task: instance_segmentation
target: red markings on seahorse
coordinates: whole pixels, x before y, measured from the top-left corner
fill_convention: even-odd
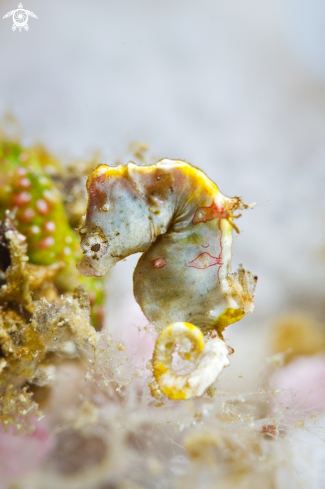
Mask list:
[[[153,265],[154,268],[159,269],[165,267],[167,263],[165,259],[160,257],[152,261]]]
[[[206,252],[205,252],[196,257],[195,259],[188,263],[187,267],[193,267],[199,269],[204,269],[217,265],[222,266],[222,261],[221,254],[217,257],[215,257]]]
[[[228,219],[229,218],[229,214],[222,205],[218,206],[214,201],[213,204],[209,207],[202,207],[198,208],[193,217],[192,222],[193,224],[197,224],[202,222],[205,223],[212,220],[216,218],[224,218]]]
[[[88,191],[90,196],[93,201],[93,207],[95,204],[98,208],[102,208],[105,203],[107,203],[107,191],[106,187],[107,183],[107,175],[104,173],[94,177],[89,177],[87,184]]]
[[[232,206],[227,209],[224,206],[220,204],[220,206],[214,202],[210,207],[201,207],[197,209],[192,220],[192,224],[197,224],[202,222],[205,223],[214,219],[226,219],[229,223],[236,231],[239,235],[239,228],[234,224],[233,219],[237,219],[237,218],[241,217],[241,214],[237,215],[233,215],[232,211],[238,209],[238,198],[235,198],[232,204]]]

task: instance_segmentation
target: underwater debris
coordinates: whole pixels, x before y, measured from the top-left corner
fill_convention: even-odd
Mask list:
[[[103,281],[97,278],[92,279],[80,277],[76,270],[76,263],[81,257],[81,249],[73,227],[77,225],[86,206],[86,200],[85,191],[72,195],[72,190],[76,187],[84,189],[84,175],[76,170],[74,177],[71,181],[71,170],[65,170],[58,160],[51,155],[43,148],[39,146],[31,149],[24,149],[18,143],[3,139],[0,143],[0,219],[8,209],[12,214],[14,223],[20,233],[26,237],[28,247],[27,255],[31,264],[47,266],[55,265],[60,267],[59,273],[55,274],[54,282],[60,293],[72,292],[74,288],[82,284],[90,294],[92,309],[92,319],[94,326],[98,329],[102,328],[103,320],[104,288]],[[70,223],[68,217],[73,214]],[[71,212],[71,205],[75,207]]]
[[[90,308],[87,294],[81,287],[74,290],[73,296],[59,297],[52,283],[54,276],[61,270],[60,266],[45,267],[28,263],[26,238],[19,233],[7,213],[0,226],[0,247],[1,253],[0,272],[1,276],[0,299],[0,420],[6,429],[11,423],[19,430],[26,431],[34,429],[29,419],[40,416],[28,386],[32,384],[43,386],[50,383],[53,371],[48,353],[58,353],[64,356],[66,345],[72,341],[77,352],[82,352],[97,341],[96,331],[91,325],[89,320]],[[45,298],[49,291],[54,300],[50,302]],[[43,296],[41,300],[35,300],[39,295]]]
[[[271,331],[270,343],[273,353],[286,352],[284,358],[285,363],[289,363],[297,357],[307,355],[314,355],[318,353],[324,353],[325,349],[325,342],[324,333],[321,325],[312,317],[304,313],[293,311],[277,318],[274,322],[274,326]]]
[[[135,379],[140,378],[139,373],[125,353],[125,347],[121,342],[115,341],[108,333],[98,333],[97,338],[96,347],[90,350],[88,357],[90,368],[87,374],[87,378],[95,382],[97,385],[106,389],[111,383],[117,384],[116,391],[120,392],[122,387],[129,385]]]
[[[297,311],[292,311],[276,318],[270,336],[270,345],[275,355],[270,358],[273,362],[269,382],[270,388],[278,393],[274,409],[275,413],[285,405],[285,412],[284,416],[289,426],[307,413],[325,412],[324,380],[325,374],[325,342],[323,328],[313,317],[305,313]],[[278,358],[283,361],[277,363]]]
[[[39,265],[29,264],[27,254],[27,244],[26,239],[15,227],[8,211],[5,217],[0,224],[0,303],[16,302],[23,308],[31,314],[34,309],[34,303],[31,295],[32,291],[35,299],[40,293],[44,297],[53,298],[57,297],[57,292],[53,284],[53,279],[64,267],[64,263],[58,263],[47,267]]]
[[[256,432],[246,428],[241,427],[235,431],[225,434],[219,430],[211,431],[201,430],[189,433],[184,440],[185,447],[190,456],[194,460],[201,460],[208,464],[213,464],[215,459],[225,459],[225,462],[232,465],[239,471],[256,460],[256,457],[261,457],[262,451]],[[263,441],[262,437],[259,438]]]
[[[103,437],[96,433],[85,433],[81,430],[66,429],[66,430],[58,434],[55,447],[51,454],[49,465],[53,472],[65,477],[69,476],[78,475],[96,469],[107,461],[108,455],[108,448]]]
[[[148,143],[136,141],[131,141],[128,148],[128,152],[131,153],[132,157],[136,159],[139,163],[140,164],[147,164],[148,154],[149,148],[150,150],[150,146]]]
[[[246,314],[254,310],[253,302],[257,278],[240,266],[237,272],[231,273],[231,250],[233,229],[238,230],[233,221],[241,215],[234,215],[235,211],[253,207],[243,203],[239,197],[229,198],[223,195],[215,184],[201,171],[183,161],[163,159],[155,165],[139,166],[131,162],[126,166],[110,167],[102,164],[95,169],[87,180],[88,202],[86,217],[79,231],[84,258],[78,265],[79,271],[85,276],[101,276],[120,260],[136,252],[143,252],[134,273],[134,295],[146,317],[159,330],[163,330],[166,326],[181,322],[195,324],[207,338],[210,331],[215,329],[222,343],[222,333],[226,326],[239,320]],[[161,357],[158,349],[164,344],[162,335],[156,346],[153,363],[154,378],[163,393],[172,396],[162,380],[168,377],[159,374],[164,368],[158,369],[156,359]],[[161,364],[170,373],[170,357],[163,352],[164,359]],[[199,395],[200,390],[193,390],[189,397]],[[157,395],[158,391],[152,383],[152,391]],[[204,381],[201,374],[199,383]],[[171,327],[170,332],[177,330]]]
[[[213,482],[218,481],[217,486],[233,488],[263,487],[269,489],[274,488],[274,470],[279,463],[280,458],[273,446],[262,435],[247,427],[239,426],[234,430],[204,429],[189,432],[184,439],[184,445],[192,463],[189,473],[182,481],[189,483],[185,486],[191,488],[200,487],[198,474],[205,469],[207,475],[205,487],[216,487]]]

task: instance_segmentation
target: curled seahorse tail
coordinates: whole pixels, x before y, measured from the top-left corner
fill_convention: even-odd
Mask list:
[[[161,393],[174,400],[185,399],[201,396],[205,391],[216,379],[225,366],[229,366],[229,360],[228,358],[229,350],[226,344],[221,338],[216,335],[211,335],[210,339],[206,342],[200,329],[193,324],[182,322],[175,322],[166,327],[160,334],[156,342],[152,363],[154,380],[151,385],[151,389],[157,393],[158,387]],[[198,363],[196,369],[189,373],[184,375],[179,375],[173,370],[172,363],[172,355],[178,345],[179,348],[178,353],[181,358],[185,360],[193,360],[198,357]]]

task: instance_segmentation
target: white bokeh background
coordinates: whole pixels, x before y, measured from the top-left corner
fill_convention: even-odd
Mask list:
[[[239,223],[242,232],[234,241],[234,264],[241,262],[259,276],[255,314],[230,327],[227,333],[236,352],[231,367],[224,377],[235,389],[239,388],[238,373],[245,373],[246,380],[268,351],[268,327],[277,313],[302,308],[325,322],[325,197],[325,6],[321,0],[199,0],[24,0],[24,7],[39,16],[29,21],[30,32],[11,32],[11,19],[1,19],[5,13],[16,8],[19,0],[1,0],[0,8],[0,115],[9,110],[20,120],[26,144],[41,141],[60,155],[86,156],[94,149],[102,150],[104,163],[111,163],[124,152],[130,140],[150,142],[152,155],[184,159],[205,170],[226,195],[241,195],[245,201],[259,203],[253,211],[247,211]],[[109,299],[107,307],[111,323],[117,326],[131,321],[133,329],[141,319],[132,303],[132,271],[137,257],[131,257],[127,262],[118,264],[111,274]]]

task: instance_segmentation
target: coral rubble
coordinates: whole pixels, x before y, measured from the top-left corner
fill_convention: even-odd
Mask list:
[[[60,293],[71,291],[80,284],[84,285],[90,296],[92,307],[92,316],[93,324],[98,328],[102,327],[103,319],[104,287],[102,280],[85,278],[80,277],[76,270],[76,263],[81,257],[81,249],[73,227],[77,225],[86,206],[86,198],[84,190],[84,178],[81,170],[77,171],[77,166],[73,166],[75,173],[71,181],[72,168],[68,169],[62,166],[58,160],[51,155],[43,147],[35,147],[31,149],[25,149],[18,143],[3,139],[0,143],[0,218],[2,218],[7,210],[11,211],[15,225],[20,233],[26,237],[28,247],[27,255],[31,264],[47,266],[55,265],[60,267],[59,273],[55,273],[54,282]]]
[[[89,320],[90,308],[87,294],[82,287],[77,288],[72,296],[60,297],[53,285],[53,277],[62,270],[60,266],[50,266],[34,265],[28,263],[26,238],[17,231],[11,219],[7,213],[0,226],[1,274],[0,303],[0,363],[1,367],[0,378],[0,420],[5,427],[12,423],[17,429],[25,430],[32,429],[31,416],[38,416],[37,404],[33,401],[29,385],[33,384],[43,386],[51,382],[54,362],[50,360],[50,353],[64,353],[68,344],[77,351],[85,351],[90,343],[96,341],[96,333]],[[52,299],[47,301],[46,296]]]

